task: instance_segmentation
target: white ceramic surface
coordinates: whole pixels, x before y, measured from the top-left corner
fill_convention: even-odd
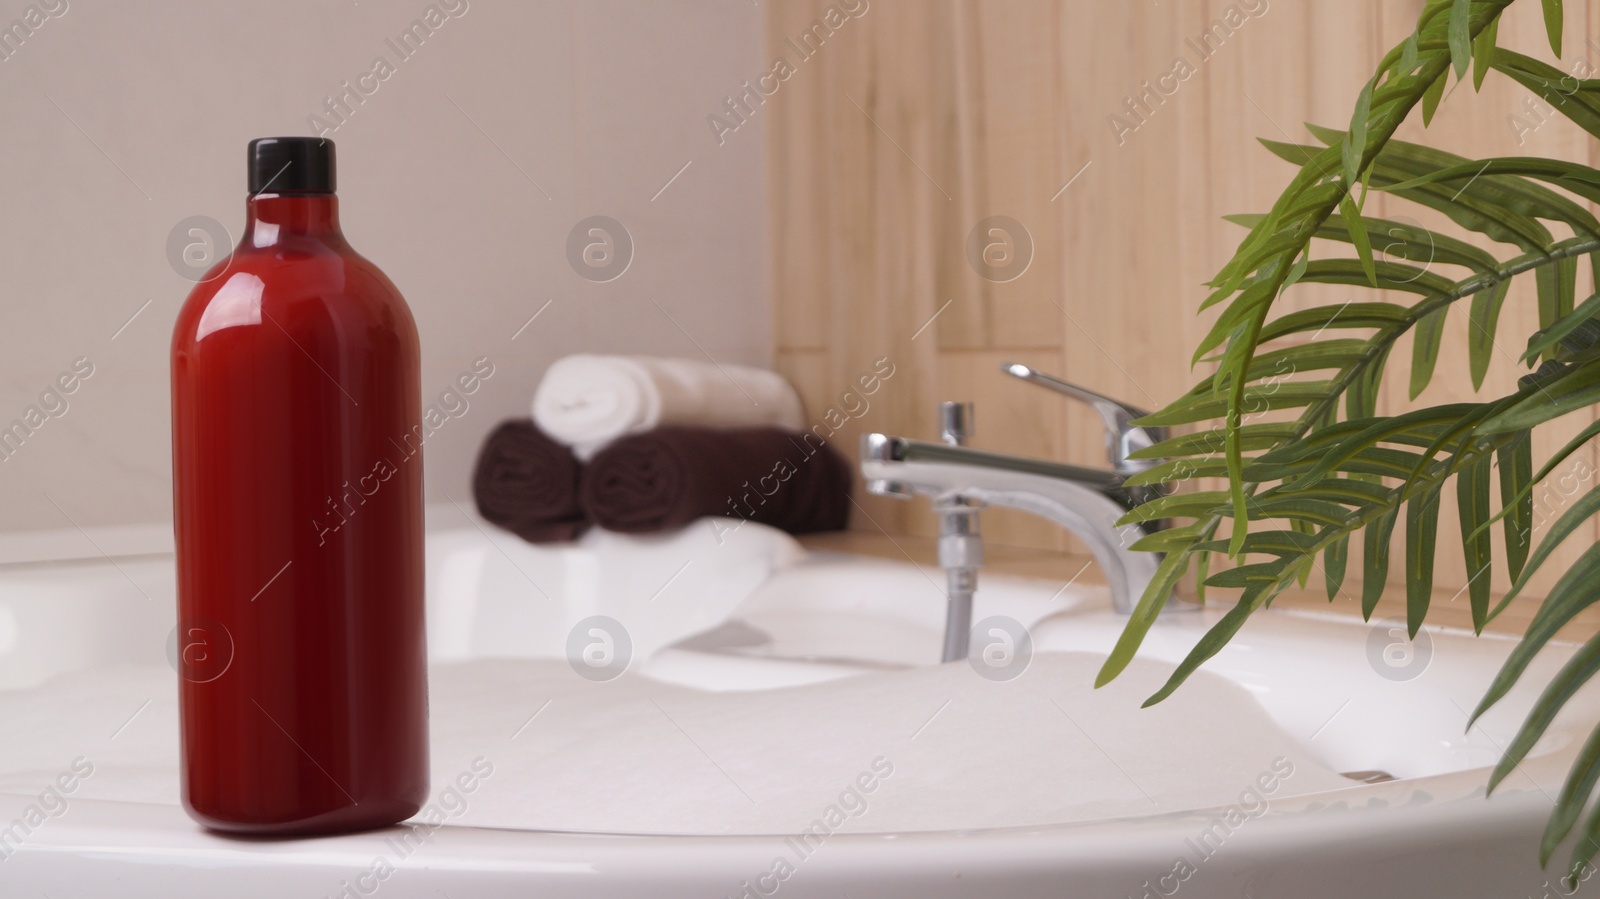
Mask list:
[[[1247,688],[1299,750],[1334,771],[1385,770],[1398,780],[1272,801],[1263,815],[1245,817],[1209,855],[1194,843],[1229,810],[1155,808],[1147,814],[1053,826],[955,832],[836,834],[781,880],[770,877],[777,858],[795,854],[779,837],[658,837],[559,833],[444,825],[414,855],[396,857],[391,831],[292,841],[245,841],[208,834],[192,824],[175,803],[74,800],[0,863],[0,896],[267,896],[632,897],[1143,897],[1538,896],[1557,876],[1534,863],[1538,835],[1578,738],[1600,710],[1593,692],[1583,694],[1526,764],[1488,802],[1481,796],[1488,766],[1513,732],[1535,691],[1520,689],[1468,734],[1464,719],[1511,644],[1505,640],[1432,630],[1429,650],[1408,656],[1387,630],[1329,615],[1267,611],[1206,668]],[[689,566],[673,582],[731,616],[722,628],[636,659],[643,676],[699,690],[760,690],[920,664],[937,656],[942,608],[934,573],[907,564],[814,555],[777,573],[750,596],[732,596],[745,582]],[[153,556],[0,567],[0,689],[27,690],[58,674],[161,661],[172,624],[172,560]],[[488,638],[532,595],[522,575],[556,584],[573,583],[530,557],[507,552],[456,516],[455,526],[430,533],[430,629],[436,648],[460,658],[506,654]],[[1028,626],[1035,653],[1064,650],[1105,653],[1121,626],[1098,587],[986,576],[975,617],[1005,616]],[[1146,643],[1147,658],[1175,662],[1219,613],[1206,610],[1161,623]],[[1536,685],[1570,649],[1558,646],[1527,677]],[[1181,761],[1186,734],[1171,733],[1164,748]],[[482,577],[488,557],[519,565]],[[678,638],[639,633],[643,647]],[[26,797],[20,790],[0,798],[9,810]]]

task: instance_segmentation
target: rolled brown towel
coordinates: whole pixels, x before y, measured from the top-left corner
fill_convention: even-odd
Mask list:
[[[550,439],[527,418],[502,422],[486,439],[476,463],[473,481],[474,498],[480,514],[486,520],[534,543],[567,541],[576,538],[590,523],[579,500],[580,465],[570,448]]]
[[[581,499],[584,508],[597,526],[625,533],[650,533],[678,527],[704,516],[728,516],[767,524],[794,534],[843,529],[848,518],[851,471],[843,456],[811,435],[772,428],[714,429],[669,426],[615,440],[592,458],[582,474]]]

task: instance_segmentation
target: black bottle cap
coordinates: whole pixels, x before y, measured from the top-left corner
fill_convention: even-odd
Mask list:
[[[333,193],[336,187],[334,142],[325,138],[309,137],[271,137],[252,140],[248,146],[248,189],[251,194],[320,194]]]

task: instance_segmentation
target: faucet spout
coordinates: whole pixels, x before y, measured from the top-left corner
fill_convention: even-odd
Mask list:
[[[1055,523],[1077,535],[1087,545],[1106,578],[1116,611],[1129,615],[1156,573],[1161,558],[1158,554],[1130,549],[1147,532],[1138,525],[1118,525],[1118,520],[1142,498],[1137,491],[1122,487],[1122,474],[874,433],[863,436],[861,470],[870,485],[893,485],[895,493],[928,495],[937,503],[959,498],[984,504],[1021,509]]]

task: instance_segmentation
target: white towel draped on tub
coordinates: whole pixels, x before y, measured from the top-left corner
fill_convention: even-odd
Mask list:
[[[548,369],[535,393],[531,412],[536,423],[549,436],[572,447],[579,458],[587,460],[606,443],[625,434],[646,431],[660,425],[686,425],[724,428],[770,426],[799,430],[805,427],[802,403],[791,385],[780,375],[763,369],[682,359],[640,356],[579,355],[561,358]]]

